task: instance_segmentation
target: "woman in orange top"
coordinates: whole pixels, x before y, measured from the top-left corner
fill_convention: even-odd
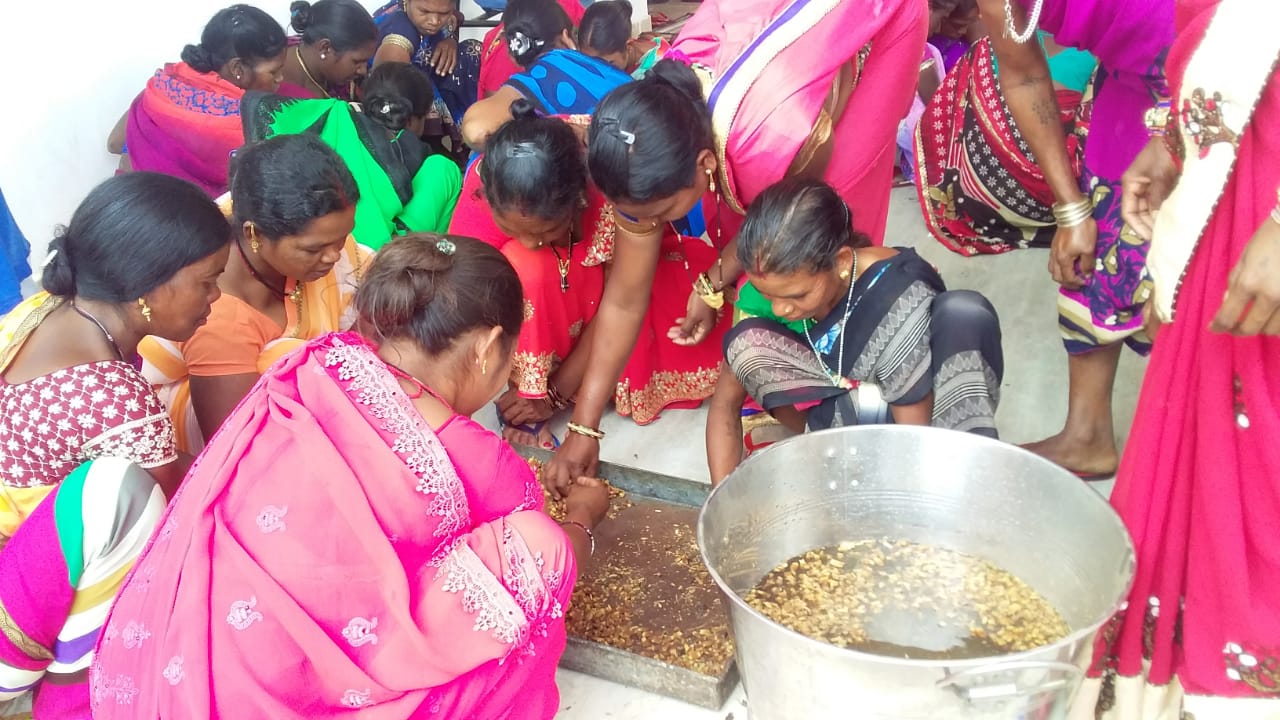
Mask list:
[[[345,315],[356,286],[356,272],[370,253],[351,238],[358,192],[351,174],[337,154],[315,136],[295,135],[273,138],[242,149],[233,160],[230,196],[222,203],[238,233],[220,284],[223,295],[214,305],[209,320],[190,340],[179,344],[149,336],[140,346],[146,376],[155,384],[174,421],[180,450],[197,453],[268,367],[291,350],[320,335],[348,328],[352,320]]]

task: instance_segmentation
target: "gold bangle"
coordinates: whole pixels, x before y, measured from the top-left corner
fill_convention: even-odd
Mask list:
[[[600,441],[606,436],[603,431],[570,421],[567,425],[567,429],[571,432]]]
[[[1092,216],[1093,206],[1091,200],[1086,198],[1081,200],[1069,203],[1055,203],[1052,209],[1058,228],[1071,228],[1079,225]]]
[[[725,298],[722,290],[715,290],[714,286],[707,273],[703,272],[698,275],[693,284],[693,288],[696,294],[710,307],[714,310],[719,310],[725,305]]]
[[[416,49],[409,39],[399,34],[389,34],[383,39],[382,44],[395,46],[407,52],[410,56],[414,55]]]

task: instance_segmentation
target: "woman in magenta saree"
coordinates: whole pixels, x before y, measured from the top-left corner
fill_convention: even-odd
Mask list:
[[[229,162],[232,152],[244,144],[240,107],[245,90],[275,91],[281,80],[286,40],[282,27],[264,11],[247,5],[234,5],[218,12],[203,29],[200,43],[184,47],[181,62],[167,64],[156,71],[123,118],[124,139],[119,151],[127,156],[131,170],[158,172],[191,181],[216,198],[227,192]],[[110,146],[119,140],[113,135]]]
[[[1074,717],[1123,720],[1177,718],[1182,710],[1199,718],[1273,718],[1280,709],[1280,557],[1276,541],[1280,522],[1280,344],[1280,276],[1274,271],[1280,256],[1280,163],[1280,77],[1275,70],[1280,41],[1271,28],[1258,22],[1258,6],[1245,0],[1178,0],[1178,32],[1167,63],[1175,107],[1164,138],[1155,137],[1124,176],[1126,220],[1152,242],[1147,264],[1155,285],[1150,311],[1162,321],[1111,500],[1134,538],[1139,566],[1127,607],[1104,634]]]
[[[504,387],[522,317],[519,280],[500,253],[474,239],[411,235],[388,244],[372,263],[357,302],[363,331],[379,339],[377,348],[355,333],[329,335],[313,341],[269,370],[204,450],[123,589],[103,634],[90,680],[95,718],[217,717],[250,710],[262,717],[477,718],[551,718],[559,707],[554,672],[565,643],[564,615],[576,575],[575,553],[585,558],[593,526],[608,506],[604,487],[584,481],[573,490],[564,529],[542,513],[543,494],[528,464],[500,439],[466,417]]]

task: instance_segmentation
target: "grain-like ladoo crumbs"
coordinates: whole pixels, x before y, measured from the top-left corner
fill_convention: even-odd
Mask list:
[[[1070,633],[1068,625],[1054,607],[1022,580],[986,561],[942,548],[902,540],[872,539],[816,549],[797,556],[770,572],[745,597],[747,603],[774,621],[800,633],[839,647],[917,659],[956,659],[1005,654],[1033,649],[1055,642]]]

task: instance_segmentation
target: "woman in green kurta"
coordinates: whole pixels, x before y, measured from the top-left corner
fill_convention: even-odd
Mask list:
[[[376,251],[393,237],[412,232],[446,232],[461,189],[461,176],[458,166],[446,156],[435,154],[419,139],[434,96],[429,79],[410,65],[401,63],[386,63],[376,68],[364,84],[364,105],[329,99],[294,99],[272,94],[247,93],[241,105],[247,143],[275,136],[309,132],[317,135],[340,155],[350,170],[360,191],[353,234],[358,243]]]

